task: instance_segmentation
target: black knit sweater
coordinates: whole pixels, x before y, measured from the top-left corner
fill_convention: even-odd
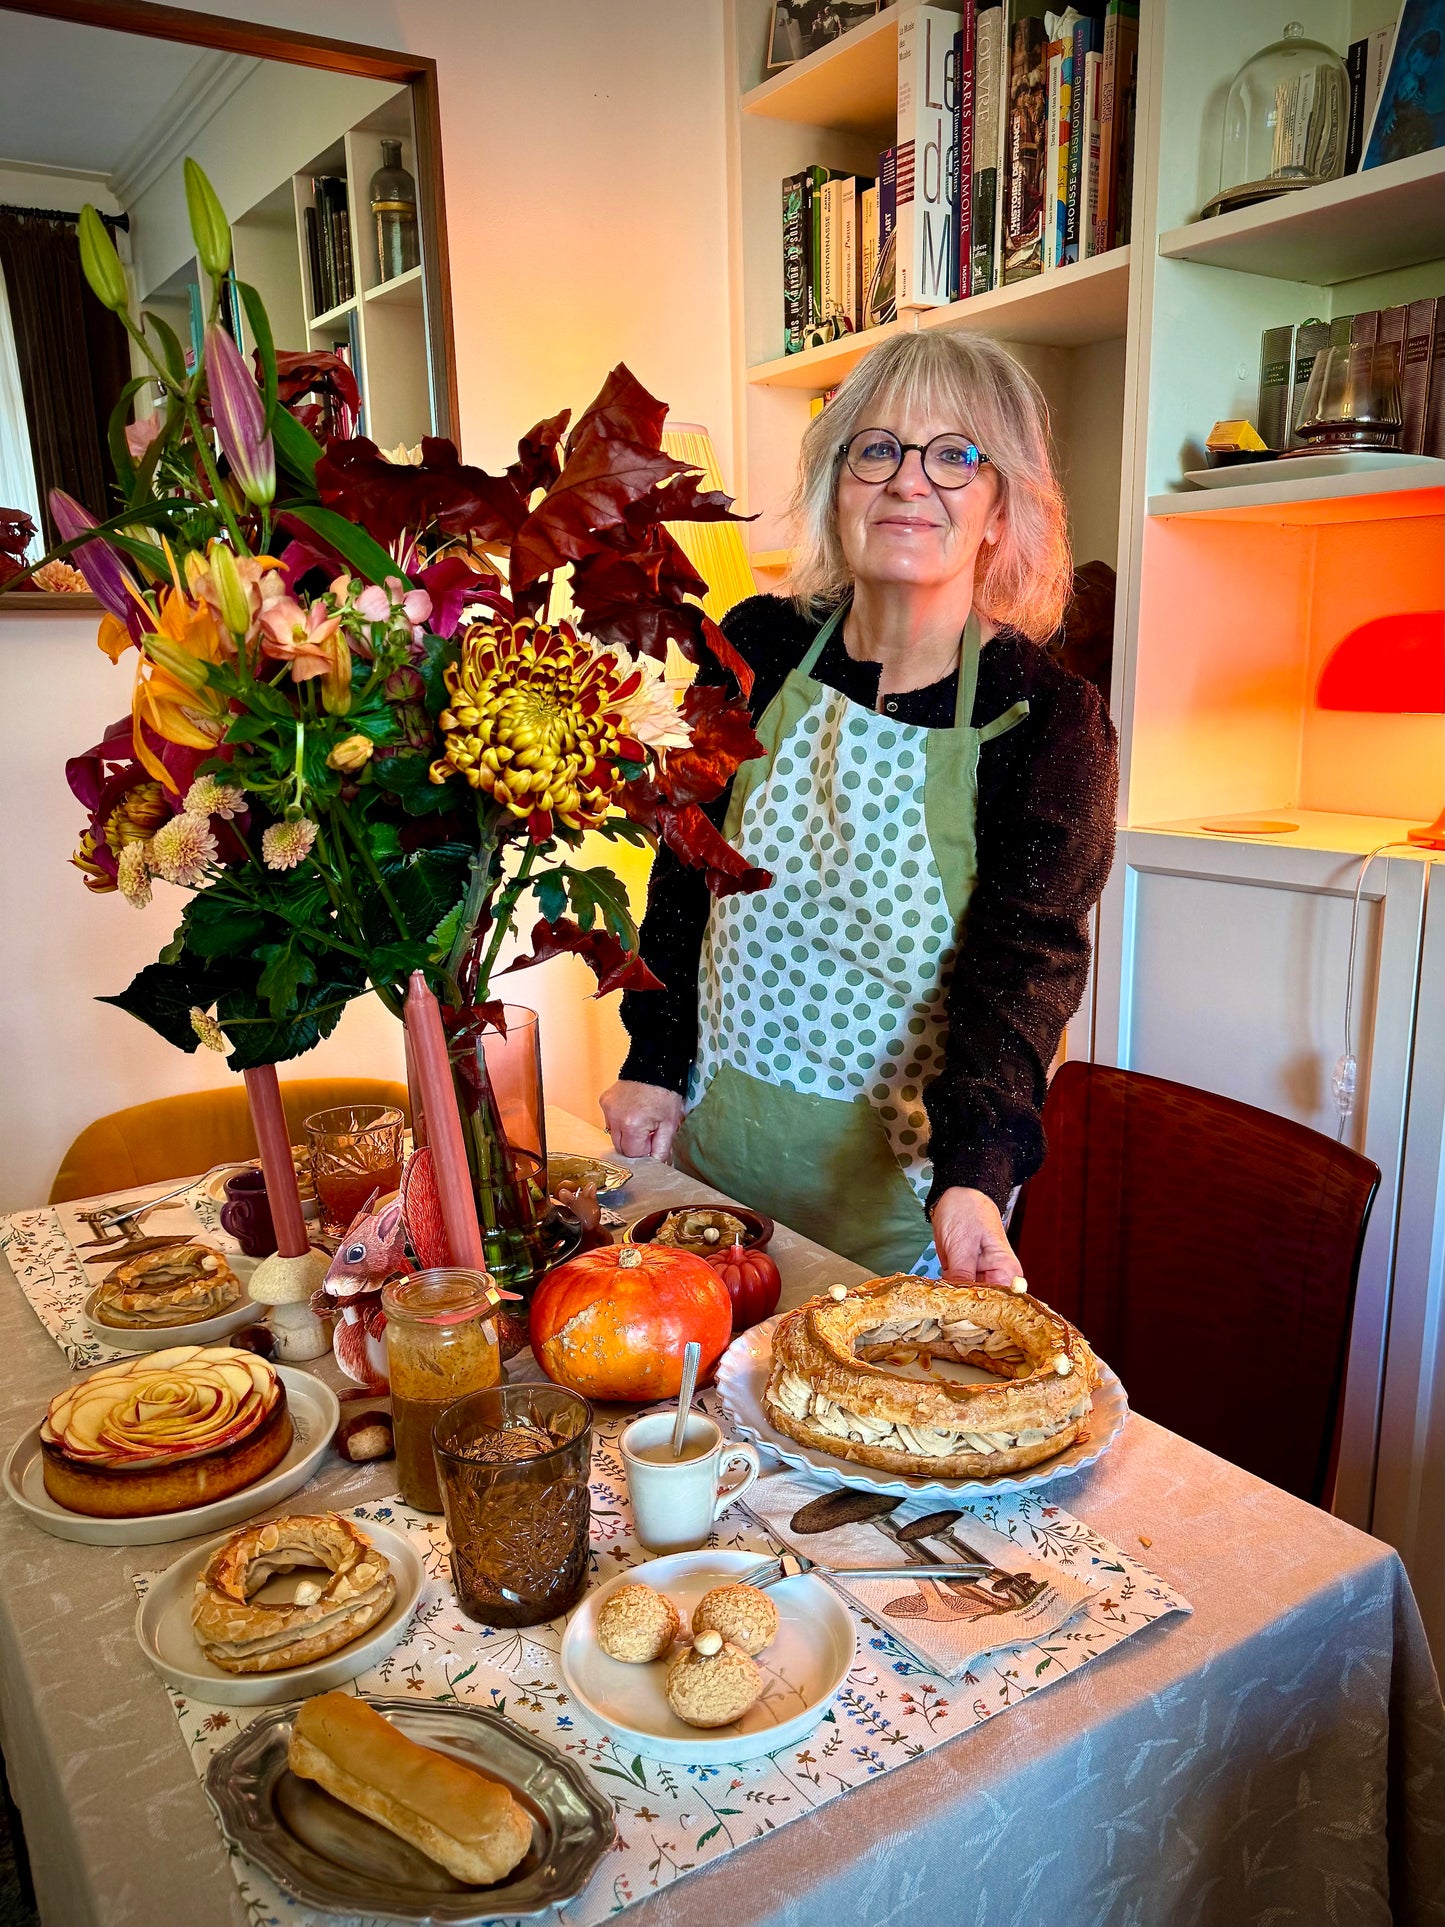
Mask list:
[[[1113,856],[1117,761],[1114,731],[1095,688],[1060,669],[1045,649],[1002,630],[983,647],[972,723],[981,727],[1023,697],[1030,703],[1029,717],[981,750],[977,824],[978,874],[949,988],[945,1067],[923,1094],[931,1125],[932,1203],[950,1185],[978,1188],[1002,1207],[1011,1189],[1038,1168],[1044,1149],[1040,1115],[1049,1064],[1086,984],[1089,956],[1088,915],[1106,880]],[[702,873],[685,867],[664,847],[656,855],[641,932],[641,954],[665,988],[625,994],[621,1013],[632,1042],[621,1076],[684,1093],[697,1047],[699,962],[711,901]],[[818,628],[784,598],[757,595],[734,608],[721,626],[756,674],[749,705],[755,721],[803,657]],[[848,657],[839,625],[814,670],[817,679],[871,710],[877,706],[880,666]],[[883,709],[904,723],[953,727],[957,672],[927,688],[888,696]],[[707,811],[721,825],[726,796]]]

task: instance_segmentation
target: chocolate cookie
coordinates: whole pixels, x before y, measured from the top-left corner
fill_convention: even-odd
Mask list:
[[[830,1531],[842,1526],[867,1520],[892,1512],[902,1503],[901,1499],[884,1494],[851,1489],[844,1489],[824,1494],[801,1507],[790,1520],[790,1529],[801,1534],[815,1534]]]

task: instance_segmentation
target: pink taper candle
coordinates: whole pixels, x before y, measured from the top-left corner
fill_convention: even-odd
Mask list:
[[[458,1108],[439,1006],[421,971],[411,973],[405,1009],[405,1029],[421,1097],[443,1219],[453,1265],[485,1271],[485,1259]]]
[[[243,1072],[276,1237],[278,1254],[285,1259],[305,1256],[311,1245],[302,1209],[291,1151],[289,1136],[275,1064],[267,1064]]]

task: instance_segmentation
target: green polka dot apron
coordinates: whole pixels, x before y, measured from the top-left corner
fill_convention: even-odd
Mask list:
[[[815,680],[812,671],[848,604],[829,618],[756,727],[765,752],[737,772],[724,832],[752,864],[775,873],[770,890],[715,901],[701,957],[699,1044],[676,1160],[702,1180],[877,1272],[938,1273],[924,1204],[932,1179],[923,1091],[943,1066],[949,977],[976,876],[977,773],[981,745],[1022,721],[1029,707],[1022,701],[984,728],[972,726],[981,639],[976,615],[962,637],[954,728],[932,729],[874,713]]]

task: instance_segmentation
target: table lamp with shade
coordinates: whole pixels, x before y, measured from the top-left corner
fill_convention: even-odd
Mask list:
[[[668,523],[667,527],[694,567],[710,586],[701,603],[708,616],[718,622],[734,605],[757,592],[740,523],[721,521]],[[673,420],[670,416],[664,426],[662,445],[664,453],[701,471],[700,490],[726,492],[712,438],[705,426]]]
[[[1376,617],[1350,631],[1334,648],[1322,668],[1316,694],[1317,706],[1323,710],[1440,716],[1445,731],[1445,611],[1433,610]],[[1444,808],[1433,823],[1410,830],[1407,840],[1421,847],[1445,850],[1445,812]]]

